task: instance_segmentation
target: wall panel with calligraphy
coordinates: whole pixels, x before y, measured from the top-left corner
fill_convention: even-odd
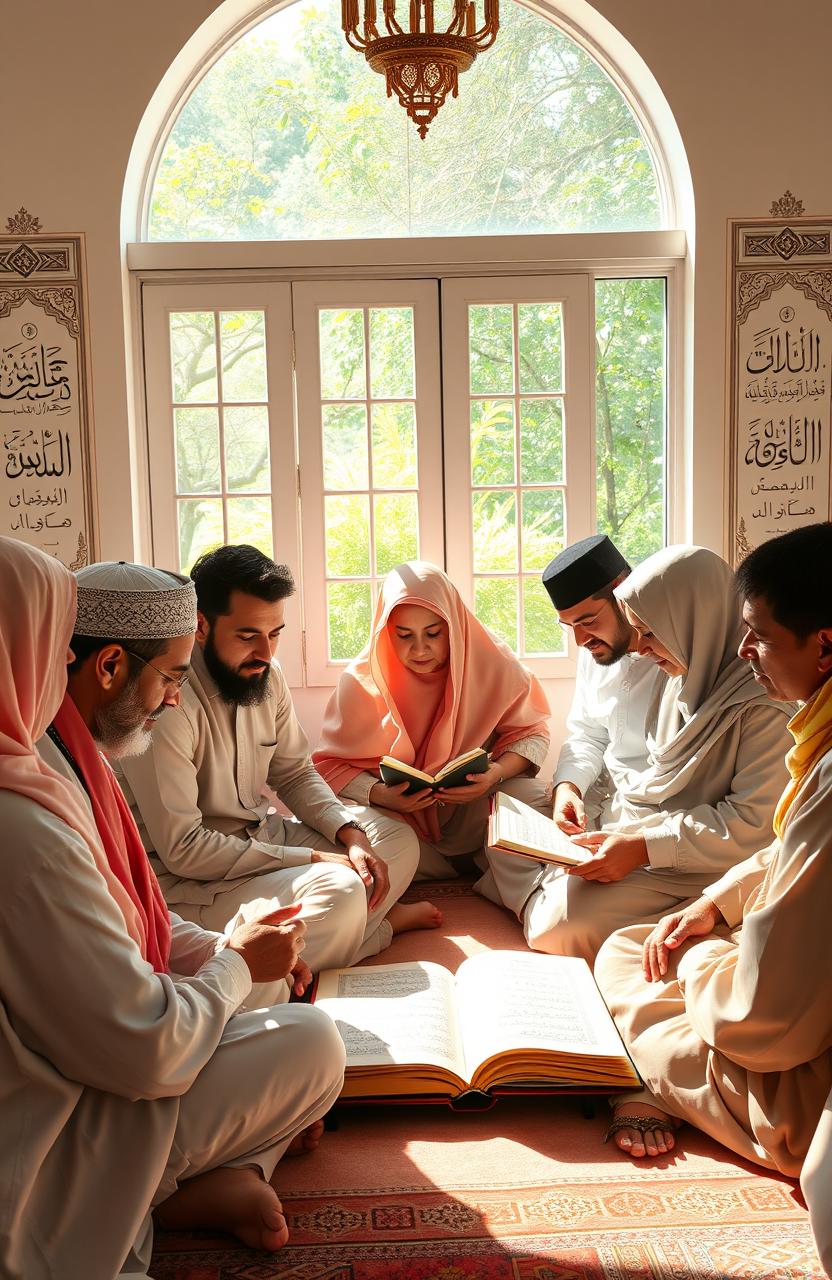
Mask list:
[[[759,543],[794,528],[830,518],[830,481],[832,401],[832,219],[778,219],[730,222],[731,280],[730,442],[729,446],[730,552],[735,564]]]
[[[83,235],[51,236],[0,236],[0,513],[0,534],[25,539],[76,570],[95,558],[94,493],[84,277]]]

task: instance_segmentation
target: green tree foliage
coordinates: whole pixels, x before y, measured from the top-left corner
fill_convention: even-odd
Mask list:
[[[630,107],[599,66],[553,24],[511,0],[504,0],[498,40],[461,79],[458,99],[447,101],[423,142],[396,99],[387,99],[384,82],[343,39],[338,1],[299,0],[240,39],[207,72],[180,113],[164,150],[154,189],[150,221],[151,239],[286,239],[638,229],[659,226],[659,195],[651,160]]]

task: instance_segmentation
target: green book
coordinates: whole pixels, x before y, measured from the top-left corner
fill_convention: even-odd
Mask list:
[[[447,762],[434,776],[389,756],[382,757],[380,761],[380,774],[382,782],[389,786],[394,786],[406,781],[410,783],[405,795],[410,795],[427,788],[435,791],[442,787],[455,787],[469,785],[467,774],[472,773],[485,773],[489,766],[488,754],[482,747],[458,756]]]

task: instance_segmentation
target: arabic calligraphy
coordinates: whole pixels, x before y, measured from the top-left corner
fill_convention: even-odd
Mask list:
[[[796,334],[788,328],[776,327],[764,329],[754,334],[753,346],[746,359],[746,368],[749,373],[757,375],[768,372],[781,373],[787,370],[790,374],[803,373],[817,373],[820,367],[820,337],[813,328],[807,329],[800,325]]]
[[[745,464],[777,470],[787,463],[797,466],[820,463],[823,453],[823,425],[821,419],[789,415],[776,421],[772,418],[765,422],[760,419],[753,419],[748,425],[750,442],[745,453]]]
[[[0,402],[13,402],[13,408],[23,406],[19,411],[25,411],[26,402],[47,403],[52,411],[67,412],[69,407],[65,402],[71,399],[71,390],[68,376],[64,371],[68,363],[61,355],[61,349],[59,345],[47,346],[40,342],[18,342],[0,349]]]
[[[34,429],[16,428],[4,433],[3,446],[7,454],[5,473],[8,478],[16,479],[22,476],[43,478],[47,477],[72,476],[72,456],[70,435],[66,431],[46,427],[38,431]]]

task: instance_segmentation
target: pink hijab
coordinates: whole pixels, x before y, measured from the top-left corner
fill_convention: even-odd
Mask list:
[[[61,705],[67,684],[66,653],[73,630],[76,610],[76,585],[74,577],[61,563],[25,543],[0,536],[0,748],[0,789],[26,796],[57,816],[85,840],[112,896],[122,913],[127,931],[146,957],[146,939],[135,905],[109,866],[97,829],[76,788],[42,760],[35,747]]]
[[[524,737],[548,735],[549,706],[540,684],[504,643],[487,630],[467,608],[447,575],[430,563],[415,561],[398,566],[386,577],[378,600],[369,644],[345,670],[326,710],[320,743],[312,758],[324,779],[338,792],[363,771],[378,775],[380,757],[388,754],[433,774],[458,754],[481,747],[494,737],[491,749],[495,759]],[[386,627],[393,608],[405,603],[423,606],[443,618],[449,626],[450,658],[443,690],[435,687],[435,677],[416,677],[398,661]],[[404,817],[426,838],[436,840],[440,832],[435,811],[431,809]],[[421,741],[413,741],[409,733],[419,725],[424,735]],[[428,704],[428,714],[418,704],[421,696]]]

